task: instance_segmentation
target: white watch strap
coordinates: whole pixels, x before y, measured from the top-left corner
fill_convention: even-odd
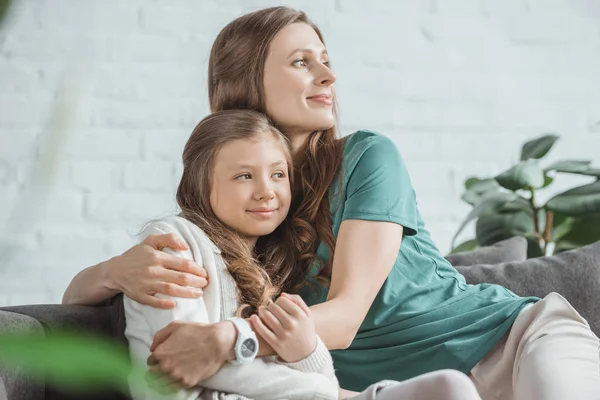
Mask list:
[[[254,335],[254,333],[250,326],[250,325],[245,319],[237,317],[233,317],[228,320],[232,321],[238,330],[238,336],[245,336],[245,337]]]

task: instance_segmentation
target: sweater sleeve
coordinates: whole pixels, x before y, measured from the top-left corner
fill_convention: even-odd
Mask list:
[[[317,337],[317,345],[314,351],[307,357],[297,362],[291,363],[280,362],[281,364],[302,372],[311,373],[320,373],[327,377],[334,385],[339,386],[339,384],[336,376],[330,351],[329,351],[324,343],[318,335]]]
[[[173,309],[160,309],[138,303],[125,296],[124,301],[126,320],[126,329],[125,333],[128,340],[131,357],[133,361],[137,361],[138,367],[148,370],[146,360],[150,353],[150,348],[155,334],[170,323],[174,321],[209,323],[204,296],[196,299],[184,298],[177,298],[167,295],[155,294],[156,298],[175,299],[176,305]],[[140,387],[130,384],[133,400],[190,400],[197,399],[202,391],[201,387],[191,390],[182,389],[167,395],[161,395],[146,386]],[[159,223],[153,223],[144,229],[143,233],[140,237],[140,242],[151,234],[178,233],[167,225]],[[177,252],[165,247],[162,251],[175,256],[193,260],[192,254],[190,250]]]
[[[338,398],[338,385],[317,371],[304,372],[281,364],[257,358],[253,363],[238,366],[227,363],[214,375],[198,384],[199,386],[192,390],[181,390],[169,395],[159,395],[148,390],[144,393],[136,394],[132,387],[132,393],[135,400],[161,399],[166,400],[195,400],[204,388],[227,393],[236,393],[252,399],[312,399],[333,400]],[[198,299],[174,298],[177,304],[174,309],[164,310],[142,305],[126,297],[124,302],[127,321],[126,335],[129,341],[132,358],[136,359],[145,366],[145,361],[150,354],[149,350],[155,333],[175,320],[208,323],[205,296]],[[177,233],[185,241],[194,240],[173,227],[161,223],[151,225],[144,230],[145,236],[155,233]],[[191,251],[176,252],[166,248],[162,250],[176,256],[193,259]],[[173,297],[156,294],[157,297],[168,298]]]

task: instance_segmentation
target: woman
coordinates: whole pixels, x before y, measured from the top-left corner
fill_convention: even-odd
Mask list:
[[[542,300],[532,297],[521,298],[499,285],[469,285],[441,255],[424,226],[406,167],[392,142],[371,131],[359,131],[339,141],[335,135],[334,77],[319,29],[301,12],[278,6],[241,16],[223,29],[214,43],[209,63],[209,94],[211,110],[246,108],[264,112],[290,140],[297,172],[293,207],[289,219],[293,233],[303,238],[297,270],[298,293],[310,305],[318,333],[332,353],[341,386],[358,391],[372,383],[384,379],[402,380],[445,367],[470,374],[483,398],[593,398],[600,395],[598,340],[578,313],[560,295],[552,294]],[[122,291],[142,302],[165,307],[172,305],[151,299],[157,291],[185,297],[192,294],[174,284],[202,287],[207,277],[190,264],[183,265],[151,249],[175,244],[170,237],[152,237],[144,244],[131,249],[123,255],[82,271],[67,289],[63,302],[93,304]],[[201,380],[217,371],[225,362],[232,348],[230,327],[218,324],[201,327],[175,323],[156,334],[149,363],[159,364],[177,362],[186,378]],[[268,310],[259,314],[262,321],[278,322]],[[268,328],[258,323],[253,326],[261,337],[269,334]],[[261,341],[261,355],[272,354],[268,346]],[[192,278],[180,270],[196,273]]]

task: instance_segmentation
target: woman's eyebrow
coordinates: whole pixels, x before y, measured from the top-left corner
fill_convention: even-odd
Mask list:
[[[290,57],[295,54],[299,52],[311,53],[315,53],[312,49],[306,48],[298,48],[291,52],[288,57]],[[321,55],[328,55],[326,48],[321,51]]]

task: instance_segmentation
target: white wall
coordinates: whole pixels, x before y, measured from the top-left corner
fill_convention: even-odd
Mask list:
[[[11,260],[0,265],[0,305],[59,301],[68,281],[78,270],[126,250],[141,222],[175,210],[174,193],[179,177],[181,149],[194,124],[207,113],[206,70],[209,47],[222,26],[241,13],[281,2],[262,0],[167,0],[159,1],[125,0],[20,0],[0,34],[0,257]],[[362,127],[377,130],[394,139],[408,164],[426,222],[443,253],[448,251],[453,233],[470,208],[459,201],[463,180],[471,174],[497,174],[516,160],[522,141],[545,132],[557,132],[563,137],[548,158],[588,158],[600,165],[600,1],[591,0],[402,0],[374,0],[369,7],[363,0],[296,1],[282,2],[305,10],[322,27],[337,75],[343,134]],[[555,191],[579,182],[567,177],[559,181]]]

